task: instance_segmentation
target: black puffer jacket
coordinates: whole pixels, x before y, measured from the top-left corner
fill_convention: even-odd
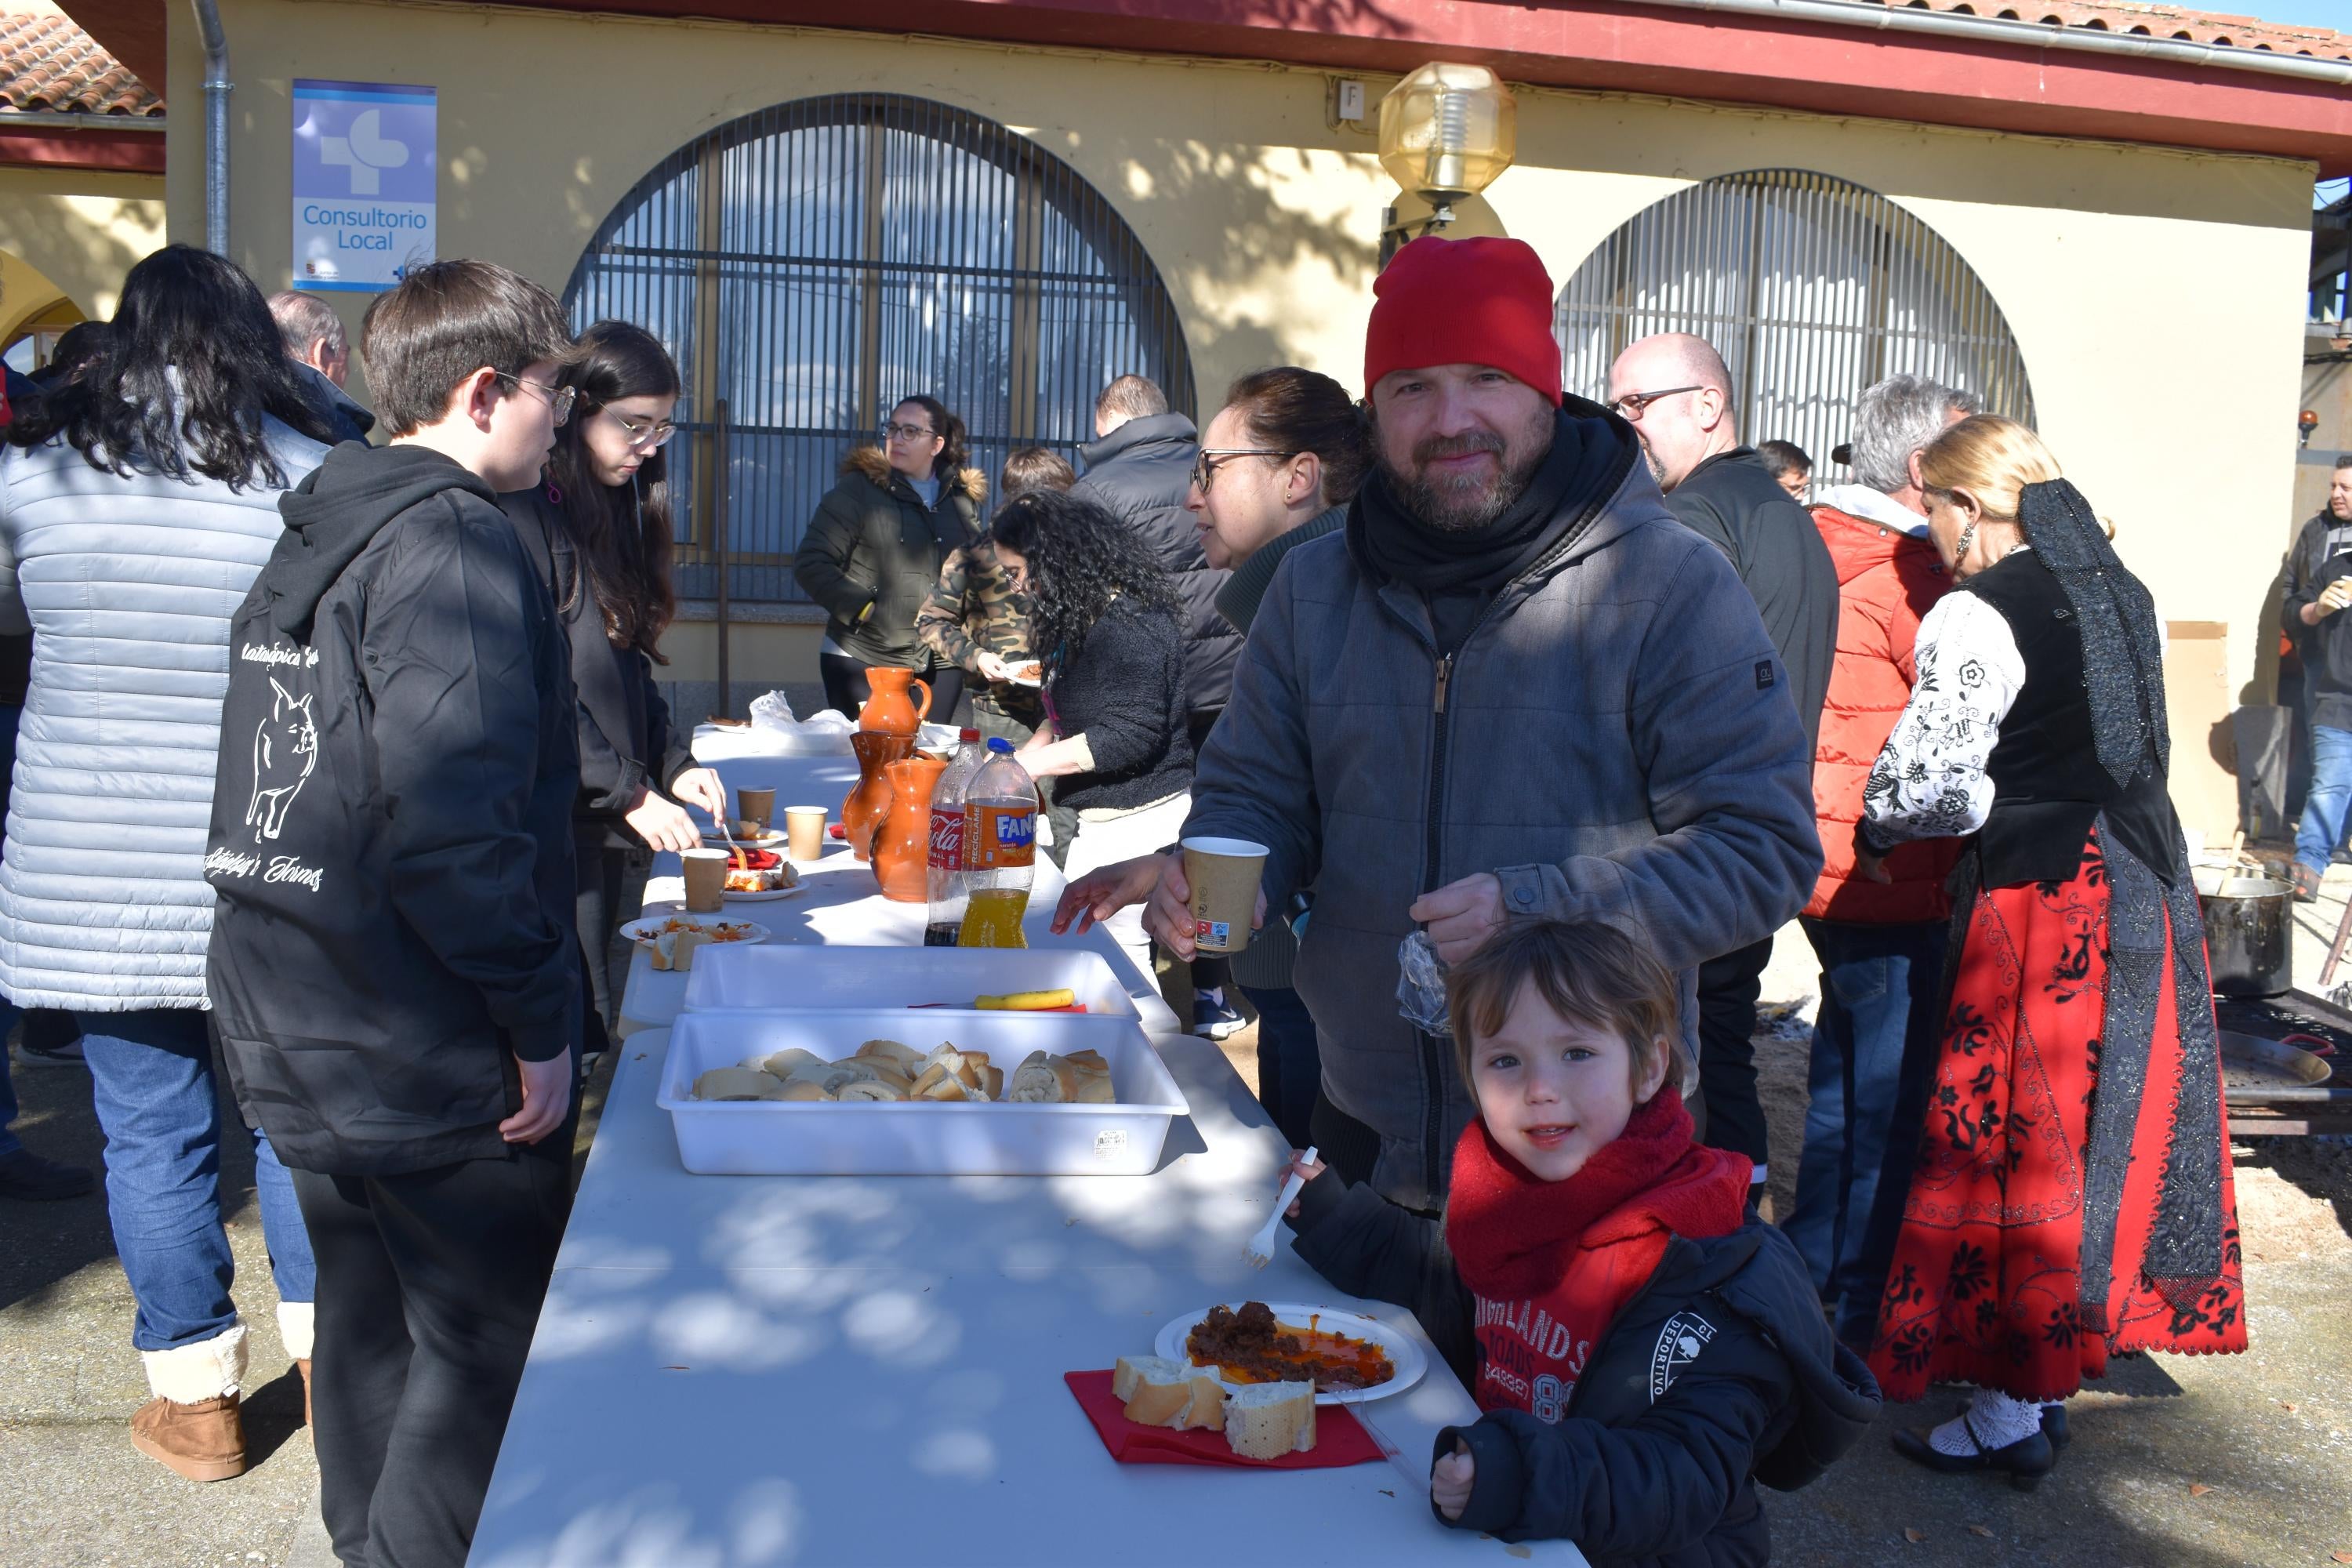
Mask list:
[[[1879,1390],[1864,1363],[1832,1338],[1800,1255],[1777,1227],[1752,1223],[1728,1236],[1702,1240],[1674,1237],[1655,1271],[1596,1344],[1557,1425],[1519,1411],[1490,1411],[1473,1426],[1441,1432],[1431,1462],[1466,1441],[1474,1458],[1473,1496],[1455,1527],[1511,1540],[1573,1540],[1595,1568],[1746,1568],[1769,1561],[1769,1528],[1753,1483],[1790,1490],[1814,1480],[1866,1429],[1880,1406]],[[1303,1189],[1297,1252],[1341,1291],[1409,1307],[1466,1386],[1477,1385],[1475,1300],[1458,1276],[1437,1219],[1423,1218],[1328,1175]]]
[[[988,486],[982,471],[967,468],[942,480],[936,507],[929,507],[877,447],[859,447],[844,458],[841,479],[821,502],[794,558],[794,582],[829,614],[828,636],[845,653],[864,665],[929,669],[938,660],[919,640],[915,622],[950,552],[975,540]]]
[[[298,377],[321,417],[332,430],[336,444],[347,441],[366,441],[376,422],[375,416],[324,374],[308,363],[295,362]]]
[[[572,812],[577,784],[574,709],[565,644],[547,595],[488,486],[447,458],[415,445],[372,447],[343,444],[280,502],[287,528],[235,617],[205,875],[218,895],[205,978],[238,1100],[289,1166],[332,1174],[394,1173],[506,1153],[497,1124],[521,1105],[514,1059],[551,1060],[579,1037],[581,989],[574,935]]]
[[[653,676],[652,662],[640,649],[614,647],[590,584],[583,577],[575,542],[558,507],[544,486],[499,498],[551,597],[566,637],[577,708],[580,789],[573,815],[581,840],[607,847],[642,848],[646,843],[623,819],[641,786],[667,791],[677,775],[694,765],[688,737],[677,732]]]
[[[1142,807],[1180,794],[1189,787],[1195,762],[1188,729],[1181,639],[1173,615],[1140,609],[1124,596],[1113,598],[1074,656],[1048,658],[1048,689],[1063,737],[1086,736],[1096,768],[1060,779],[1055,788],[1055,803],[1074,810]]]
[[[1212,715],[1225,705],[1244,638],[1217,610],[1216,598],[1232,573],[1209,566],[1192,515],[1183,506],[1200,445],[1192,420],[1173,413],[1129,420],[1101,439],[1079,448],[1086,471],[1074,491],[1098,502],[1136,530],[1175,579],[1185,610],[1187,689],[1193,712]]]

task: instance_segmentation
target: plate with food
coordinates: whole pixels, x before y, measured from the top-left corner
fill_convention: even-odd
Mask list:
[[[731,853],[724,880],[725,898],[740,901],[765,901],[792,897],[803,889],[799,872],[779,853],[772,850],[739,847]]]
[[[642,917],[621,924],[621,934],[638,944],[656,945],[664,938],[696,932],[710,942],[759,942],[767,941],[771,934],[767,928],[751,921],[682,914]]]
[[[1250,1302],[1214,1305],[1177,1318],[1164,1326],[1154,1342],[1156,1356],[1219,1368],[1227,1385],[1312,1380],[1319,1405],[1355,1404],[1384,1397],[1414,1386],[1427,1369],[1423,1349],[1402,1332],[1370,1316],[1344,1310],[1304,1304]]]
[[[730,822],[730,826],[734,830],[731,842],[734,846],[766,849],[783,845],[788,841],[788,835],[781,829],[761,829],[748,820]],[[729,837],[714,826],[702,832],[703,843],[711,847],[729,847],[730,841]]]
[[[1010,668],[1009,681],[1013,684],[1033,688],[1043,687],[1043,666],[1041,661],[1031,660],[1026,662],[1013,664]]]

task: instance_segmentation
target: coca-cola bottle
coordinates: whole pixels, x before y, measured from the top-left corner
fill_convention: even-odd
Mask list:
[[[927,877],[929,907],[924,945],[956,947],[968,900],[964,847],[966,820],[965,801],[970,783],[988,755],[976,729],[965,728],[961,732],[959,749],[934,788],[929,821]]]

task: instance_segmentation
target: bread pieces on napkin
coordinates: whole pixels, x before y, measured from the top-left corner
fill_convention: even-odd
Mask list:
[[[1120,1358],[1114,1368],[1112,1392],[1124,1402],[1125,1417],[1139,1424],[1177,1429],[1223,1430],[1226,1392],[1213,1370],[1174,1360],[1156,1357]]]
[[[1312,1382],[1243,1384],[1226,1391],[1223,1430],[1232,1449],[1238,1455],[1261,1460],[1276,1458],[1287,1453],[1310,1451],[1315,1447],[1315,1390]]]

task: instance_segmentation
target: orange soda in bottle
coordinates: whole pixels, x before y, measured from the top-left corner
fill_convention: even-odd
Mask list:
[[[968,900],[958,938],[959,947],[1025,948],[1022,927],[1034,875],[1035,818],[1039,803],[1034,783],[1013,758],[1012,742],[999,736],[987,742],[989,757],[971,777],[964,802],[963,860]]]

